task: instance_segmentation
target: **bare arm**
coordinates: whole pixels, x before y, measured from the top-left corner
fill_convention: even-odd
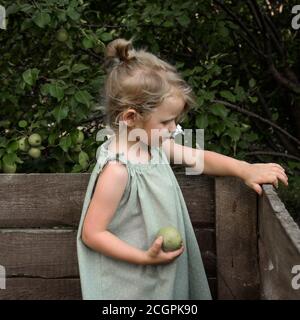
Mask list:
[[[127,261],[128,262],[136,264],[145,264],[145,251],[136,248],[123,241],[113,234],[106,230],[107,226],[111,221],[121,199],[126,187],[128,176],[126,168],[118,162],[112,161],[105,166],[98,179],[97,184],[86,215],[83,227],[82,235],[82,239],[85,244],[92,249],[100,252],[107,256]]]
[[[248,162],[240,160],[218,153],[212,151],[204,150],[204,169],[203,173],[208,175],[227,176],[234,176],[243,178],[244,172],[248,169],[249,165],[252,166]]]
[[[175,143],[173,139],[168,139],[162,144],[164,152],[165,152],[169,160],[173,163],[179,159],[184,165],[192,168],[194,172],[203,173],[207,175],[226,176],[233,176],[241,178],[245,184],[260,194],[262,194],[262,189],[260,184],[271,183],[278,187],[278,178],[288,187],[288,179],[284,169],[278,163],[256,163],[252,164],[245,161],[236,159],[216,152],[205,150],[192,148]]]

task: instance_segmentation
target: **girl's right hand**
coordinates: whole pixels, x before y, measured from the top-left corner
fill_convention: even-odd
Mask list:
[[[183,253],[184,249],[184,247],[182,243],[182,247],[174,251],[165,252],[162,248],[163,238],[162,236],[159,236],[153,243],[149,249],[145,252],[146,254],[146,263],[144,264],[167,264],[173,261],[177,257]]]

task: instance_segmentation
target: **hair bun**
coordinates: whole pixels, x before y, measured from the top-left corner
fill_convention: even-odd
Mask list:
[[[121,61],[129,61],[132,57],[132,55],[130,51],[133,51],[132,38],[128,40],[122,38],[118,38],[110,42],[107,46],[105,52],[105,57],[110,60],[112,59],[116,59],[120,62]]]

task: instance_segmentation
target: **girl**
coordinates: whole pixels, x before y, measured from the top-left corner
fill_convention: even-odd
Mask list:
[[[142,49],[137,51],[133,49],[131,40],[117,39],[108,44],[105,54],[106,58],[105,65],[108,73],[105,85],[105,104],[108,124],[114,133],[97,149],[97,161],[90,178],[84,202],[77,235],[77,249],[82,295],[84,299],[108,300],[130,299],[134,300],[143,299],[175,300],[180,299],[212,299],[199,248],[182,193],[169,163],[179,154],[184,153],[183,164],[195,169],[195,159],[200,156],[199,150],[190,148],[177,144],[171,138],[180,119],[196,102],[191,89],[177,72],[175,67]],[[246,184],[260,193],[260,183],[278,183],[278,178],[287,183],[287,178],[282,167],[277,164],[252,164],[205,150],[203,174],[234,175],[243,178]],[[162,248],[163,237],[156,237],[158,230],[166,226],[173,226],[179,231],[183,240],[180,248],[174,251],[166,252]],[[140,133],[136,142],[130,136],[136,129]],[[139,155],[134,152],[138,147]],[[185,152],[192,149],[193,153]]]

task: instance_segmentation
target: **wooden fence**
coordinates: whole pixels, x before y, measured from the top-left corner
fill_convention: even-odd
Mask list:
[[[300,290],[291,288],[291,280],[296,275],[291,273],[291,267],[300,263],[300,231],[278,198],[272,186],[264,185],[264,195],[260,197],[239,179],[232,177],[218,177],[203,175],[185,175],[184,172],[174,172],[184,196],[202,255],[211,290],[214,299],[300,299]],[[5,289],[0,289],[0,299],[81,299],[81,295],[76,250],[76,235],[83,202],[90,173],[68,174],[0,174],[0,265],[5,268],[6,276]]]

